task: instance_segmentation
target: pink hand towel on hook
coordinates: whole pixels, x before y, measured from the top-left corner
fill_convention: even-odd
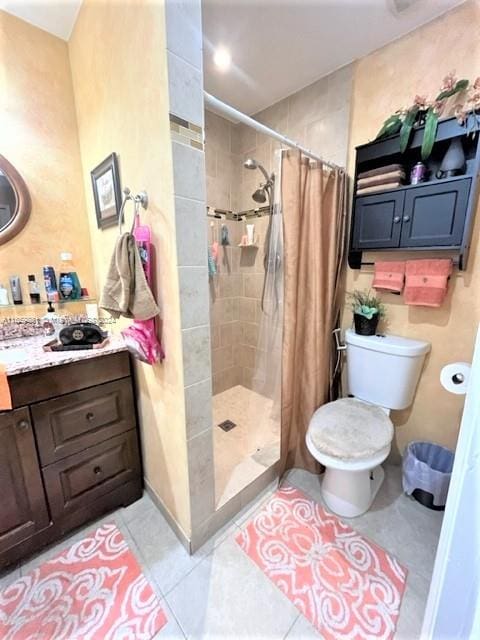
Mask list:
[[[414,260],[406,262],[406,284],[404,294],[405,303],[409,305],[415,305],[433,307],[439,307],[444,301],[447,293],[448,279],[452,272],[453,264],[451,259],[428,259],[424,260]]]
[[[374,268],[374,278],[372,284],[373,288],[399,293],[403,290],[405,275],[405,261],[376,261]]]

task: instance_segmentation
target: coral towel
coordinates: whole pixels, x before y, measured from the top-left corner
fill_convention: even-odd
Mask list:
[[[447,292],[448,279],[452,272],[453,265],[451,259],[429,259],[425,260],[415,260],[406,262],[406,282],[404,294],[405,303],[409,305],[414,305],[434,307],[439,307],[444,302]]]
[[[403,290],[405,275],[405,261],[376,261],[375,266],[374,278],[372,284],[373,288],[399,293]]]

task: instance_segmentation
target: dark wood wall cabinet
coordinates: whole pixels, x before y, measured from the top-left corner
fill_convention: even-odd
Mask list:
[[[428,171],[427,181],[415,185],[405,184],[396,188],[366,195],[354,194],[350,238],[349,263],[351,268],[361,268],[363,251],[438,251],[454,258],[460,269],[466,268],[474,217],[478,199],[478,179],[480,171],[480,153],[479,136],[467,137],[465,130],[453,117],[440,122],[432,154],[426,163]],[[356,147],[355,186],[360,173],[392,164],[402,164],[405,170],[407,183],[412,168],[419,161],[424,127],[419,127],[414,133],[409,148],[402,154],[399,147],[399,135],[394,136]],[[444,178],[436,178],[443,158],[451,141],[456,138],[461,140],[466,162],[460,174]]]
[[[0,413],[0,486],[2,491],[0,514],[0,569],[58,539],[67,532],[119,506],[126,506],[142,496],[142,475],[133,387],[128,353],[121,352],[114,354],[17,375],[9,378],[14,410]]]

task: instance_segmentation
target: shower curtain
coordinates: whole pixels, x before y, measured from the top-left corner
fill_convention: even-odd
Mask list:
[[[283,152],[281,187],[284,233],[284,316],[282,370],[282,411],[281,472],[293,467],[299,467],[318,473],[321,468],[306,449],[305,437],[310,419],[317,408],[330,400],[330,384],[333,366],[332,333],[338,321],[341,302],[339,287],[344,253],[346,209],[346,175],[343,171],[331,168],[319,162],[313,162],[296,151]]]

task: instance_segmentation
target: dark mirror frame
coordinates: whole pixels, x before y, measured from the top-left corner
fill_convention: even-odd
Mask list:
[[[15,193],[16,201],[16,209],[10,222],[0,230],[0,245],[6,243],[14,237],[23,229],[29,218],[31,211],[31,198],[26,183],[15,168],[4,156],[0,155],[0,170],[9,181]]]

